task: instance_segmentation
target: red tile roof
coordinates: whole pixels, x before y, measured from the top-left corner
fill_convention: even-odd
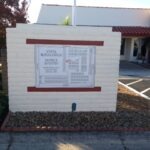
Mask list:
[[[122,34],[122,36],[150,36],[150,27],[130,27],[116,26],[117,27],[113,27],[113,31],[116,32],[121,32]]]

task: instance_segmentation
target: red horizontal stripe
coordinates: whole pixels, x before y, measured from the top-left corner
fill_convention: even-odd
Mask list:
[[[87,41],[73,40],[55,40],[41,39],[26,39],[26,44],[48,44],[63,45],[89,45],[93,46],[91,45],[96,46],[103,46],[104,45],[104,41]]]
[[[41,88],[31,87],[27,87],[27,91],[30,92],[97,92],[101,91],[101,87],[86,88]]]
[[[116,26],[115,28],[114,26],[112,30],[115,32],[121,32],[123,36],[150,36],[150,27],[130,27],[126,26],[124,27]]]
[[[122,33],[123,36],[135,36],[139,37],[142,36],[149,37],[150,35],[150,34],[138,33]]]

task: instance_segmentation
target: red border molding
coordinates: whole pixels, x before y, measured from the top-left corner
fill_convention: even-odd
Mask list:
[[[56,40],[42,39],[26,39],[26,44],[47,44],[62,45],[85,45],[89,46],[87,45],[96,46],[102,46],[104,45],[104,41],[88,41],[74,40]]]
[[[27,87],[27,91],[30,92],[100,92],[101,91],[101,87],[86,88],[41,88],[31,87]]]

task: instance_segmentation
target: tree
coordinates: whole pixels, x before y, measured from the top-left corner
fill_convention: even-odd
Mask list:
[[[5,48],[6,48],[6,28],[9,27],[15,27],[16,25],[16,23],[27,23],[29,22],[27,18],[27,12],[29,4],[27,0],[0,0],[0,49]]]

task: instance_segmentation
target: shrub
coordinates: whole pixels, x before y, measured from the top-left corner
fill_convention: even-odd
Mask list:
[[[0,92],[2,89],[2,73],[0,71]]]
[[[1,91],[0,96],[0,124],[1,124],[8,112],[8,96],[7,96],[3,93]]]

